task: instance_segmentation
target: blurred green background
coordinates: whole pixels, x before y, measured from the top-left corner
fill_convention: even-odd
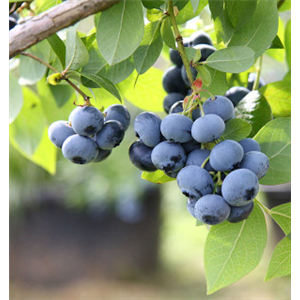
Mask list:
[[[274,279],[265,283],[263,281],[272,250],[282,236],[276,225],[267,218],[269,234],[269,238],[264,257],[258,268],[238,282],[207,297],[203,261],[204,242],[209,229],[204,226],[196,227],[195,222],[186,209],[186,201],[174,181],[163,185],[156,185],[140,179],[141,172],[130,163],[127,150],[136,138],[131,125],[122,144],[114,150],[108,159],[100,163],[79,166],[66,161],[59,150],[57,165],[57,173],[53,176],[23,157],[10,145],[10,170],[10,299],[32,300],[101,299],[179,299],[290,299],[290,277]],[[287,70],[283,58],[276,59],[265,55],[263,62],[262,75],[266,83],[282,79]],[[285,185],[276,189],[262,188],[258,198],[270,206],[269,197],[285,202],[290,200],[290,185]],[[187,24],[187,28],[194,30],[197,26],[209,28],[211,21],[208,11],[204,10],[201,15],[202,22],[197,19]],[[164,70],[170,65],[166,51],[155,65]],[[133,121],[141,110],[126,102]],[[79,26],[90,26],[92,19],[88,18]],[[277,51],[273,56],[282,54]]]

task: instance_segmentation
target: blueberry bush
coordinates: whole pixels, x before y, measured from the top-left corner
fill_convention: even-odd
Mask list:
[[[184,194],[187,210],[195,220],[196,226],[207,226],[209,231],[205,244],[204,263],[207,285],[207,293],[211,294],[239,280],[257,267],[263,255],[267,240],[266,218],[272,218],[281,228],[285,235],[275,248],[266,271],[265,280],[291,274],[291,204],[287,203],[268,209],[257,197],[261,185],[277,185],[290,182],[291,168],[291,19],[281,19],[281,14],[291,10],[291,2],[283,0],[134,0],[117,1],[93,15],[93,23],[88,33],[79,29],[78,22],[49,35],[37,43],[10,56],[10,142],[23,156],[55,175],[57,151],[61,150],[65,158],[76,164],[99,162],[109,158],[111,151],[121,143],[131,123],[137,136],[128,150],[128,158],[141,172],[141,179],[160,184],[177,181],[178,192]],[[75,1],[25,1],[26,5],[10,0],[10,35],[13,40],[23,24],[38,16],[70,4]],[[267,83],[261,75],[264,56],[285,63],[287,70],[280,80]],[[132,120],[126,101],[143,111]],[[206,27],[199,17],[205,10],[210,16],[212,24]],[[186,25],[194,20],[196,25],[191,29]],[[167,67],[160,67],[160,61],[167,62]]]

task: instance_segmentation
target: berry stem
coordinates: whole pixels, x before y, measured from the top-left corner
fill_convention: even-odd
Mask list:
[[[209,160],[210,156],[208,156],[203,162],[201,166],[201,168],[204,168],[206,164]]]
[[[190,69],[190,63],[184,49],[183,40],[178,28],[176,21],[176,19],[174,13],[174,9],[173,2],[174,1],[170,0],[168,2],[168,14],[170,17],[173,28],[174,33],[177,44],[177,49],[182,59],[187,75],[189,81],[192,87],[192,83],[194,82],[193,76]]]
[[[37,61],[53,71],[53,72],[58,73],[60,73],[62,77],[60,78],[63,80],[64,80],[76,90],[84,99],[87,105],[89,105],[90,102],[89,101],[90,97],[88,96],[82,91],[71,81],[67,78],[65,73],[63,74],[64,70],[63,72],[60,72],[48,63],[44,61],[40,58],[30,53],[26,52],[21,52],[20,54],[31,58]]]
[[[259,85],[259,81],[262,67],[262,54],[259,58],[259,64],[257,72],[257,75],[254,83],[253,86],[252,90],[258,90]]]

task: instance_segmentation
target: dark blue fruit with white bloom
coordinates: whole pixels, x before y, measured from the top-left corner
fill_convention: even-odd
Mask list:
[[[191,132],[191,128],[193,124],[193,122],[191,119],[184,115],[178,114],[168,114],[162,121],[160,125],[160,130],[163,136],[168,140],[176,142],[183,143],[188,142],[192,140]]]
[[[240,164],[240,168],[244,168],[249,170],[255,173],[258,178],[259,179],[266,175],[267,172],[269,168],[269,160],[267,156],[263,153],[258,151],[250,151],[245,154]]]
[[[192,165],[188,165],[190,166],[186,166],[180,170],[177,176],[177,181],[178,185],[182,192],[185,196],[191,199],[198,199],[203,196],[209,194],[213,193],[214,184],[213,180],[209,173],[204,169],[198,166]]]
[[[196,149],[189,153],[187,157],[186,165],[194,165],[199,166],[201,167],[205,160],[209,157],[210,153],[210,150],[206,149]],[[204,169],[205,169],[208,171],[215,171],[211,166],[209,160],[205,163]]]
[[[227,202],[226,202],[222,196],[214,194],[209,194],[200,198],[195,205],[194,210],[195,217],[202,222],[209,225],[214,225],[219,224],[225,221],[228,217],[230,213],[230,207]]]
[[[204,44],[211,45],[213,44],[211,39],[209,35],[205,32],[201,30],[195,32],[190,35],[190,40],[192,41],[192,45],[194,46],[200,44]]]
[[[114,104],[110,106],[103,112],[105,116],[105,121],[114,120],[118,121],[122,124],[125,131],[127,130],[130,124],[131,117],[129,112],[127,108],[123,105],[119,104]]]
[[[250,73],[248,77],[248,82],[247,87],[250,91],[254,89],[253,88],[257,75],[254,73]],[[259,83],[258,88],[260,88],[265,85],[265,83],[262,77],[259,78]]]
[[[181,76],[181,68],[176,66],[170,66],[164,73],[162,81],[163,86],[164,90],[168,93],[172,93],[174,92],[179,93],[186,94],[188,89]]]
[[[226,92],[224,96],[230,100],[233,104],[235,107],[250,91],[250,90],[244,87],[239,86],[236,86],[232,87],[228,90]]]
[[[169,113],[170,109],[174,103],[176,103],[178,101],[183,101],[185,97],[185,95],[181,93],[170,93],[166,95],[163,101],[163,106],[166,113]]]
[[[110,120],[105,122],[102,128],[96,135],[96,142],[99,147],[104,150],[108,150],[113,148],[119,145],[122,141],[124,137],[125,133],[124,129],[121,123],[117,121]]]
[[[61,148],[65,140],[70,136],[76,134],[72,127],[71,127],[67,121],[61,120],[60,121],[56,121],[52,123],[49,127],[48,131],[48,135],[50,140],[56,147]]]
[[[205,114],[205,115],[210,114],[215,114],[219,116],[226,122],[226,121],[235,117],[235,114],[234,107],[231,101],[227,98],[223,96],[215,96],[215,98],[214,99],[210,98],[205,101],[203,105],[203,110]]]
[[[181,113],[183,112],[183,100],[182,100],[175,102],[171,107],[168,114]],[[201,112],[199,108],[200,107],[195,107],[192,111],[192,117],[193,121],[195,120],[201,116]]]
[[[235,223],[239,222],[248,218],[252,211],[254,207],[254,205],[253,201],[249,201],[251,202],[243,206],[230,206],[230,213],[227,219],[227,221],[232,222],[230,223]]]
[[[162,170],[168,173],[172,173],[178,171],[182,168],[184,167],[186,160],[186,154],[182,146],[178,143],[173,142],[169,141],[163,141],[153,148],[152,155],[151,153],[151,158],[153,163],[157,168],[158,169]]]
[[[106,159],[112,152],[111,148],[110,150],[104,150],[99,148],[98,151],[98,153],[96,157],[93,161],[94,162],[100,162]]]
[[[246,138],[244,139],[243,139],[238,142],[242,147],[244,151],[244,153],[246,153],[250,151],[261,151],[261,149],[259,143],[255,140],[251,138]]]
[[[221,189],[222,195],[225,200],[229,204],[233,206],[242,206],[250,203],[256,196],[258,192],[259,188],[259,184],[257,176],[251,171],[247,169],[238,169],[229,173],[225,178],[222,184],[222,188]]]
[[[103,126],[104,122],[104,117],[101,111],[96,108],[92,106],[84,106],[82,107],[78,107],[73,110],[70,115],[69,118],[72,127],[75,132],[82,136],[89,136],[93,135],[99,131]]]
[[[238,167],[240,162],[242,161],[244,154],[244,152],[242,146],[237,142],[233,140],[225,140],[215,145],[211,151],[210,156],[210,163],[213,169],[223,172],[225,171],[229,171],[233,170]]]
[[[195,120],[192,126],[191,133],[193,139],[200,143],[204,143],[211,142],[215,140],[220,138],[223,133],[225,129],[225,124],[221,117],[217,115],[212,114],[208,114],[201,117]]]
[[[135,118],[134,123],[134,128],[136,136],[147,146],[152,148],[156,146],[160,141],[161,143],[162,138],[160,130],[161,121],[160,117],[156,114],[152,112],[142,112]]]
[[[98,148],[96,143],[89,137],[83,136],[76,134],[67,138],[63,144],[62,149],[62,154],[63,154],[65,158],[74,163],[79,164],[84,164],[88,163],[92,161],[97,157],[98,153]]]
[[[196,218],[195,215],[194,210],[196,203],[199,200],[197,199],[192,199],[188,198],[186,204],[188,212],[195,218]]]
[[[151,159],[151,154],[153,149],[143,144],[142,141],[138,140],[139,141],[136,141],[130,146],[129,151],[129,158],[133,165],[139,169],[143,171],[149,172],[153,172],[157,170],[157,169],[154,165]]]

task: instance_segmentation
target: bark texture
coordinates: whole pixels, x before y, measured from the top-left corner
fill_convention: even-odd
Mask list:
[[[9,33],[9,58],[11,58],[30,47],[62,29],[68,27],[85,18],[98,12],[106,10],[122,0],[69,0],[48,10],[32,18],[25,22],[14,27]]]

